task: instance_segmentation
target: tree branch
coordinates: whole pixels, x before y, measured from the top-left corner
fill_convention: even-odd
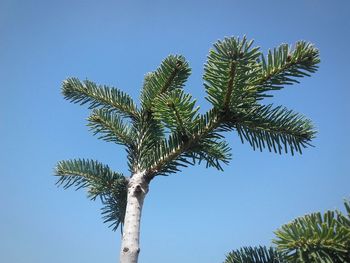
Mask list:
[[[230,67],[230,78],[227,87],[227,91],[224,99],[223,108],[225,112],[229,110],[229,107],[232,94],[234,86],[234,82],[236,69],[235,64],[237,62],[233,61],[232,60]]]
[[[89,123],[88,125],[93,131],[95,135],[99,133],[102,134],[98,139],[103,139],[107,141],[112,141],[116,143],[124,145],[130,148],[134,148],[134,140],[133,135],[130,128],[127,124],[123,123],[122,119],[118,115],[118,113],[104,109],[95,109],[88,119]]]
[[[284,85],[288,85],[300,82],[294,78],[308,76],[310,76],[309,73],[314,73],[318,68],[317,64],[320,62],[318,50],[308,43],[302,41],[296,43],[295,49],[291,51],[288,45],[284,44],[273,50],[268,52],[267,63],[263,55],[261,58],[262,76],[252,83],[258,87],[258,92],[263,92],[271,90],[280,90]]]
[[[175,160],[183,154],[189,150],[196,145],[211,132],[218,128],[221,123],[221,117],[214,113],[214,118],[208,122],[205,126],[200,129],[195,133],[189,136],[187,140],[183,141],[174,149],[161,159],[157,161],[154,165],[150,166],[145,173],[148,178],[152,179],[158,171],[159,171],[167,164]]]
[[[89,109],[100,107],[106,109],[117,110],[121,115],[129,117],[133,119],[137,119],[138,115],[138,111],[136,106],[131,97],[118,89],[105,86],[98,86],[93,82],[86,80],[82,82],[76,78],[69,78],[63,82],[62,91],[64,97],[74,103],[79,103],[82,105],[86,103],[90,104]]]

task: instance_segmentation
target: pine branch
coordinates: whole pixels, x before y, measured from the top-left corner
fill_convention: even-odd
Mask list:
[[[337,218],[337,223],[350,237],[350,200],[344,200],[345,213],[339,212],[341,211],[336,210]],[[346,242],[345,240],[345,246],[348,252],[348,257],[347,259],[350,263],[350,238],[348,238]]]
[[[101,209],[104,222],[109,224],[113,231],[116,231],[119,225],[121,225],[121,233],[123,233],[123,226],[125,217],[127,201],[127,181],[124,181],[124,184],[119,187],[112,192],[105,196],[102,201],[103,205],[105,206]]]
[[[126,145],[128,164],[131,174],[145,172],[148,181],[155,176],[173,173],[184,167],[205,161],[206,165],[222,170],[222,164],[227,164],[231,157],[230,148],[223,138],[222,132],[237,130],[243,142],[248,141],[253,148],[263,149],[267,147],[270,151],[281,152],[282,149],[299,152],[310,143],[315,134],[311,122],[303,117],[284,108],[258,105],[258,100],[270,96],[266,92],[282,88],[282,86],[298,82],[296,78],[306,76],[316,71],[319,60],[318,50],[305,42],[298,42],[294,50],[290,51],[289,47],[284,45],[270,52],[266,59],[262,57],[258,47],[252,47],[253,41],[231,37],[217,42],[210,52],[205,68],[204,78],[208,101],[212,104],[212,109],[203,115],[199,115],[191,96],[181,91],[191,71],[183,56],[168,56],[155,71],[146,75],[141,95],[141,107],[139,111],[131,97],[118,89],[99,85],[87,80],[82,82],[75,78],[70,78],[63,82],[62,92],[65,98],[73,103],[88,104],[93,111],[89,119],[91,130],[102,139],[120,144]],[[91,160],[78,160],[60,161],[56,168],[56,174],[59,178],[57,184],[64,187],[87,188],[91,200],[100,196],[104,206],[102,212],[105,222],[110,222],[114,229],[123,223],[127,197],[128,180],[122,175],[114,172],[107,166]],[[338,215],[338,220],[348,225],[347,219]],[[131,118],[126,123],[124,118]]]
[[[190,74],[191,70],[188,64],[183,56],[178,56],[170,55],[164,60],[162,62],[159,68],[155,71],[147,74],[145,77],[144,83],[141,95],[141,102],[144,110],[150,110],[152,106],[153,100],[158,96],[164,93],[169,92],[175,89],[181,89]]]
[[[126,180],[123,175],[112,171],[109,167],[98,162],[93,160],[77,159],[72,159],[74,160],[59,161],[55,169],[55,175],[60,177],[58,178],[57,185],[61,186],[65,189],[71,187],[75,187],[77,190],[81,188],[88,188],[88,194],[90,198],[94,200],[98,196],[102,196],[111,192],[113,192],[113,189],[118,187],[119,183],[120,183]]]
[[[228,145],[220,141],[221,137],[220,132],[229,131],[236,129],[241,138],[242,142],[248,141],[253,148],[257,148],[261,150],[267,147],[271,151],[282,153],[283,146],[286,153],[290,150],[293,155],[295,151],[301,153],[303,148],[309,145],[311,140],[315,134],[311,122],[300,115],[281,107],[274,108],[270,105],[266,106],[259,106],[232,116],[224,115],[213,109],[196,121],[196,125],[192,130],[190,136],[185,140],[177,134],[172,134],[168,140],[164,140],[158,144],[156,150],[152,149],[149,155],[151,159],[146,160],[146,167],[150,167],[147,173],[154,175],[170,173],[178,171],[175,166],[181,164],[184,166],[195,163],[195,160],[205,160],[213,166],[220,170],[222,169],[218,161],[219,160],[227,164],[230,158]],[[200,153],[199,148],[204,141],[212,139],[209,145],[217,147],[222,143],[221,156],[213,162]]]
[[[139,117],[137,121],[133,122],[132,130],[133,138],[133,143],[134,147],[127,149],[128,155],[128,165],[132,175],[143,170],[142,167],[142,159],[150,152],[152,147],[160,141],[164,139],[164,128],[162,124],[158,121],[151,117],[151,113],[147,111],[140,111]]]
[[[272,247],[269,248],[260,246],[258,247],[244,247],[238,250],[235,250],[229,253],[226,257],[226,259],[224,263],[287,263],[287,261],[283,259],[283,257],[277,250]]]
[[[135,153],[135,164],[133,170],[141,170],[143,159],[145,159],[155,144],[164,139],[164,132],[163,125],[160,120],[154,118],[154,111],[157,109],[153,107],[154,102],[161,96],[174,90],[182,88],[190,73],[190,68],[184,57],[170,55],[164,60],[156,71],[146,75],[141,95],[142,111],[141,116],[142,114],[141,121],[137,124],[138,136],[138,147]]]
[[[333,263],[350,262],[350,248],[348,245],[348,241],[350,238],[350,231],[338,223],[336,213],[333,211],[328,211],[323,215],[320,213],[312,213],[296,219],[289,223],[284,225],[279,229],[275,233],[278,238],[272,241],[277,245],[278,250],[287,255],[287,259],[293,262],[324,262]]]
[[[227,85],[226,92],[223,103],[223,110],[224,112],[229,110],[230,103],[232,95],[233,90],[234,82],[236,75],[236,67],[234,62],[231,62],[230,66],[230,70],[229,77],[230,75],[229,81]]]
[[[342,213],[338,211],[336,211],[337,213],[337,219],[338,223],[344,227],[350,232],[350,200],[345,200],[344,203],[344,205],[346,213],[345,215]],[[349,249],[350,247],[350,238],[349,240]]]
[[[89,108],[91,109],[99,107],[111,110],[115,110],[123,116],[132,118],[133,119],[137,119],[138,111],[135,104],[130,96],[123,92],[115,88],[111,88],[106,86],[99,86],[94,83],[90,81],[86,80],[82,82],[75,78],[69,78],[63,82],[62,92],[65,98],[70,101],[74,103],[78,103],[81,105],[89,103]]]
[[[272,108],[272,104],[265,106],[258,106],[245,111],[237,112],[236,115],[231,116],[231,120],[229,120],[229,125],[237,130],[242,142],[248,141],[255,151],[256,147],[261,150],[268,147],[269,152],[270,150],[281,154],[283,147],[286,154],[288,150],[293,154],[296,152],[302,153],[302,148],[310,146],[310,142],[314,137],[316,132],[315,132],[311,122],[303,116],[290,110],[280,107]]]
[[[310,73],[313,73],[317,71],[320,60],[319,56],[319,52],[312,44],[302,41],[295,43],[295,47],[293,50],[290,46],[286,44],[281,45],[273,50],[274,51],[269,50],[267,57],[261,56],[261,71],[259,75],[252,84],[256,86],[260,98],[273,96],[265,94],[268,91],[282,89],[285,85],[289,85],[300,82],[296,79],[306,76],[310,76]]]
[[[212,110],[196,119],[195,126],[189,136],[184,139],[182,136],[177,133],[172,133],[168,139],[164,139],[154,147],[148,156],[144,161],[144,166],[147,170],[146,174],[151,178],[157,175],[165,175],[168,173],[173,173],[179,171],[178,166],[184,167],[195,164],[197,159],[200,163],[203,159],[207,162],[207,166],[212,166],[222,171],[222,168],[219,162],[228,163],[231,156],[229,152],[230,150],[226,142],[222,141],[222,137],[218,132],[227,130],[224,126],[221,126],[221,122],[215,110]]]
[[[195,107],[196,100],[192,100],[192,96],[186,93],[182,90],[177,89],[166,94],[162,94],[155,99],[153,106],[153,115],[155,119],[164,123],[167,128],[174,132],[179,132],[185,136],[190,132],[194,125],[194,120],[198,117],[197,114],[199,107]]]
[[[223,170],[221,163],[228,164],[229,160],[231,160],[231,149],[226,141],[222,140],[210,139],[206,138],[201,140],[196,146],[191,148],[191,149],[194,154],[194,159],[198,161],[199,165],[202,161],[206,161],[206,167],[213,167],[223,172]]]
[[[214,49],[210,51],[205,68],[204,78],[205,82],[204,85],[208,94],[207,99],[214,107],[224,112],[226,112],[232,108],[244,105],[249,105],[256,100],[246,95],[251,93],[248,83],[256,77],[257,71],[259,68],[256,60],[261,54],[258,48],[251,48],[253,41],[247,42],[245,36],[242,40],[234,38],[225,38],[224,41],[219,41],[214,45]]]
[[[120,224],[123,225],[126,207],[127,197],[127,187],[128,181],[123,175],[112,171],[108,166],[92,160],[77,159],[75,160],[60,161],[57,165],[55,171],[55,175],[59,177],[57,184],[65,189],[71,187],[75,187],[77,190],[81,188],[88,188],[88,195],[93,201],[99,196],[104,206],[102,209],[103,218],[105,223],[108,222],[113,226],[113,230],[116,230]]]
[[[182,140],[181,135],[175,133],[170,135],[168,139],[164,139],[151,148],[148,154],[143,157],[142,164],[142,168],[145,168],[147,177],[150,179],[157,175],[166,175],[169,173],[174,173],[181,170],[179,170],[178,166],[185,167],[188,165],[194,165],[193,154],[186,150],[194,143],[191,137],[186,143]]]
[[[95,135],[100,133],[99,139],[102,139],[106,141],[109,141],[124,145],[131,149],[135,147],[134,142],[135,137],[133,133],[132,128],[125,124],[122,119],[117,112],[104,109],[94,109],[92,113],[88,119],[89,123],[88,125],[91,129]]]
[[[219,41],[210,52],[205,69],[204,79],[209,101],[213,104],[215,116],[210,125],[196,133],[194,124],[198,121],[190,121],[188,125],[184,124],[180,114],[185,111],[177,110],[174,104],[168,103],[166,108],[165,98],[154,105],[158,112],[157,118],[164,120],[167,126],[173,130],[177,127],[190,127],[190,136],[185,141],[177,133],[170,136],[168,141],[163,141],[158,144],[157,155],[159,159],[152,162],[148,171],[152,172],[163,171],[169,162],[184,163],[184,159],[196,160],[196,154],[192,151],[207,134],[217,134],[221,131],[229,131],[235,128],[238,132],[243,142],[247,140],[254,149],[259,148],[261,151],[265,147],[272,151],[281,153],[283,148],[286,153],[289,151],[293,154],[297,152],[301,153],[303,148],[307,147],[315,134],[311,122],[300,115],[279,107],[274,109],[270,106],[258,106],[257,101],[265,90],[256,84],[256,80],[261,74],[261,65],[257,60],[261,54],[258,48],[251,48],[253,41],[247,42],[245,38],[241,39],[228,38],[223,41]],[[317,61],[318,51],[303,43],[297,45],[290,60],[298,64],[299,68],[309,66],[305,69],[312,71]],[[270,55],[269,64],[277,67],[281,64],[280,60],[272,59],[278,57]],[[312,63],[305,62],[305,54],[311,54],[315,56]],[[288,70],[297,77],[302,74],[299,69]],[[178,171],[172,167],[167,170]],[[180,129],[181,134],[186,129]]]

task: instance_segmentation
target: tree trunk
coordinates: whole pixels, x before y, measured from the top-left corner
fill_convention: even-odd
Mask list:
[[[148,182],[146,182],[144,177],[144,173],[135,173],[130,179],[128,186],[127,204],[125,217],[123,231],[121,248],[120,255],[120,263],[137,263],[140,250],[139,244],[140,228],[140,223],[141,215],[144,199],[148,191]]]

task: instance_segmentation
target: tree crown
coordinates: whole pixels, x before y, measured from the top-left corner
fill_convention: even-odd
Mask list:
[[[148,73],[145,77],[140,97],[141,103],[139,108],[128,94],[116,88],[96,84],[88,80],[81,81],[76,78],[69,78],[63,82],[62,92],[65,98],[71,102],[88,105],[92,112],[88,120],[91,131],[101,139],[123,145],[127,152],[128,165],[131,175],[143,171],[147,181],[151,181],[155,176],[176,173],[180,168],[197,163],[205,162],[206,166],[222,170],[222,164],[227,164],[231,157],[230,148],[223,135],[224,131],[237,131],[242,143],[247,142],[254,149],[266,149],[278,153],[302,153],[302,149],[309,146],[316,133],[311,122],[302,115],[284,107],[263,104],[263,98],[272,97],[271,91],[279,90],[288,85],[298,83],[300,78],[315,72],[320,61],[318,50],[311,44],[303,41],[297,42],[293,47],[283,44],[271,50],[264,56],[258,47],[253,47],[253,41],[248,41],[246,37],[240,38],[230,37],[216,43],[210,51],[204,69],[204,87],[207,94],[206,99],[213,105],[206,113],[200,114],[192,96],[184,91],[184,85],[190,74],[191,70],[188,63],[183,56],[169,55],[154,72]],[[65,186],[88,187],[90,195],[93,199],[100,196],[105,206],[104,210],[106,221],[111,221],[115,228],[123,222],[126,202],[127,176],[111,171],[109,167],[95,161],[79,159],[59,162],[56,168],[56,174],[60,177],[58,183]]]

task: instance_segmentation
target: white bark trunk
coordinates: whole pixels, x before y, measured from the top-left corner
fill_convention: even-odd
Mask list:
[[[140,250],[139,246],[140,226],[140,222],[143,203],[145,197],[148,191],[148,184],[145,180],[143,173],[137,173],[132,176],[129,182],[128,189],[127,204],[125,217],[123,231],[121,248],[120,255],[120,263],[137,263]]]

